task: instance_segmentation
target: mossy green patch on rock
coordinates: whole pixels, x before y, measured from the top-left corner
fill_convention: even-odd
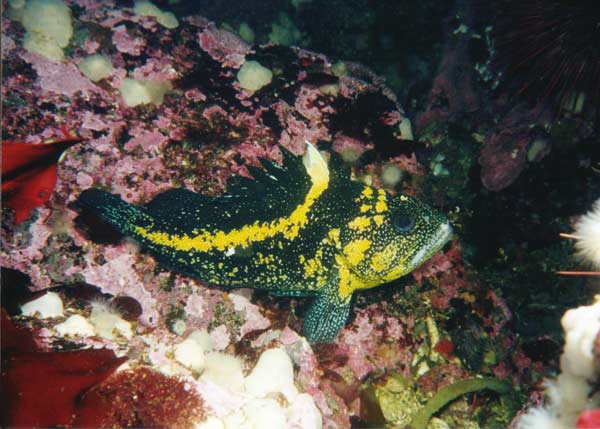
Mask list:
[[[495,378],[483,378],[479,379],[462,380],[440,389],[414,417],[410,423],[411,429],[426,429],[428,423],[432,416],[449,403],[463,395],[473,392],[486,389],[493,390],[501,394],[506,394],[510,392],[511,388],[508,383]]]
[[[362,423],[370,427],[381,427],[385,425],[391,425],[394,427],[404,427],[412,420],[414,416],[421,408],[421,395],[415,389],[411,380],[398,373],[390,373],[377,378],[368,384],[361,392],[361,417],[364,419]]]

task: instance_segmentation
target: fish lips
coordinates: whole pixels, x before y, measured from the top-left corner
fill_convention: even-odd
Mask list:
[[[448,221],[447,223],[441,224],[429,243],[417,252],[410,261],[411,270],[418,267],[441,249],[452,237],[454,233],[454,230]]]

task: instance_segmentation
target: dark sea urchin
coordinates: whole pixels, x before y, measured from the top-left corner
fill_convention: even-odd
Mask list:
[[[596,0],[498,0],[496,11],[495,36],[497,51],[496,63],[504,73],[504,88],[525,96],[534,104],[544,103],[557,112],[571,111],[577,113],[594,109],[597,119],[598,115],[597,103],[600,99],[600,2]]]

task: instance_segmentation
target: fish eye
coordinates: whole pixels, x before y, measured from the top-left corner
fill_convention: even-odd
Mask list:
[[[415,218],[405,214],[400,213],[395,215],[392,220],[392,224],[394,228],[397,232],[404,233],[409,232],[415,225]]]

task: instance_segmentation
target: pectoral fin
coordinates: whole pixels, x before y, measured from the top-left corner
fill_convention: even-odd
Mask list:
[[[343,299],[339,293],[338,277],[336,276],[321,293],[317,297],[310,308],[305,319],[303,329],[304,335],[311,344],[333,341],[346,322],[350,311],[351,295]]]

